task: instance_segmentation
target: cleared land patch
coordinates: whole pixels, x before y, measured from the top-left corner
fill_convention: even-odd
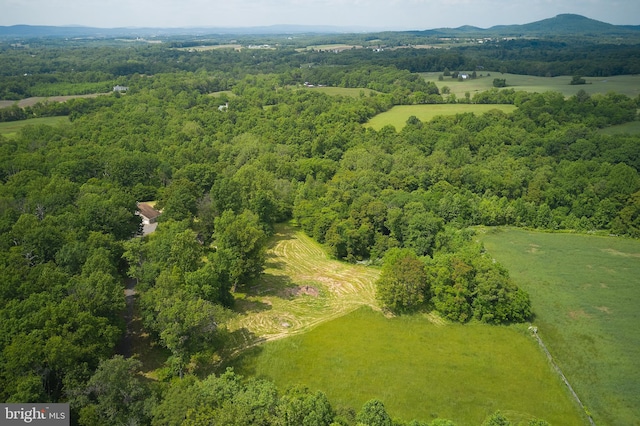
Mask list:
[[[581,85],[569,85],[572,76],[543,77],[503,73],[492,71],[477,72],[478,78],[461,81],[446,76],[442,82],[437,79],[443,73],[420,73],[425,80],[435,82],[439,88],[447,85],[459,99],[468,91],[472,97],[475,92],[480,92],[492,89],[494,78],[506,79],[507,88],[511,88],[515,90],[541,93],[549,91],[559,92],[568,97],[575,95],[578,91],[583,90],[589,94],[613,92],[624,94],[632,98],[640,95],[640,75],[629,75],[605,77],[585,77],[587,84]],[[463,72],[472,72],[467,70],[459,70]]]
[[[252,349],[236,360],[234,367],[242,374],[269,377],[281,388],[297,384],[307,385],[312,391],[323,390],[335,407],[348,407],[358,410],[369,398],[381,399],[392,417],[407,421],[414,419],[429,421],[437,417],[452,419],[458,425],[480,425],[486,416],[499,409],[516,422],[542,417],[554,425],[584,425],[585,419],[534,339],[524,326],[491,326],[479,324],[434,324],[424,315],[387,318],[379,312],[364,307],[345,316],[323,324],[307,333],[267,343]]]
[[[392,125],[399,131],[405,126],[408,118],[414,116],[424,122],[428,122],[437,116],[444,115],[454,115],[462,113],[470,113],[481,114],[491,110],[497,109],[507,113],[513,112],[516,108],[514,105],[498,105],[476,104],[436,104],[434,105],[406,105],[396,106],[389,110],[373,117],[365,126],[378,130],[387,125]]]
[[[64,116],[58,117],[47,117],[24,120],[0,123],[0,134],[8,138],[14,137],[20,130],[26,126],[31,125],[46,125],[53,126],[57,125],[61,123],[69,122],[68,117]]]
[[[640,370],[637,363],[640,358],[640,334],[637,301],[640,296],[640,264],[638,260],[640,241],[618,238],[571,234],[540,233],[514,229],[490,230],[480,238],[489,252],[508,269],[515,282],[530,293],[540,335],[564,373],[598,425],[636,424],[640,418]],[[542,249],[535,253],[530,252],[532,243]]]
[[[237,349],[264,340],[271,340],[306,331],[321,323],[344,315],[364,305],[375,307],[375,291],[374,284],[379,275],[379,270],[361,265],[353,265],[330,259],[320,245],[300,231],[288,225],[277,225],[267,256],[266,268],[261,278],[236,294],[236,305],[241,314],[227,326],[237,340],[232,343]]]
[[[352,88],[332,87],[324,86],[320,87],[316,86],[317,87],[308,87],[305,89],[309,90],[321,92],[330,95],[337,95],[355,97],[360,97],[362,93],[367,96],[372,92],[379,93],[371,89],[365,88]]]
[[[111,93],[92,93],[94,94],[75,95],[61,96],[39,97],[31,97],[16,101],[0,101],[0,108],[9,107],[15,104],[16,105],[22,108],[29,106],[33,106],[39,102],[43,102],[47,101],[52,102],[65,102],[68,100],[78,98],[92,98],[103,95],[108,95]]]
[[[640,134],[640,121],[633,121],[633,122],[616,125],[610,127],[604,128],[599,130],[600,133],[609,135],[620,134],[626,134],[635,135]]]

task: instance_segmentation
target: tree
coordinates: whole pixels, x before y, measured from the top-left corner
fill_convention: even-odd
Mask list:
[[[414,311],[420,308],[428,298],[429,287],[424,265],[411,250],[394,248],[388,251],[384,258],[384,265],[380,277],[376,283],[376,297],[383,307],[393,312],[398,313]]]
[[[220,254],[220,261],[224,263],[234,287],[241,283],[257,276],[261,273],[265,262],[266,235],[260,225],[257,215],[247,210],[238,215],[230,210],[226,210],[215,221],[214,241]]]
[[[493,87],[500,88],[505,87],[507,86],[506,81],[506,79],[495,78],[493,81]]]
[[[581,85],[586,84],[586,81],[582,76],[578,75],[574,75],[571,80],[570,85]]]
[[[373,399],[366,402],[358,413],[356,419],[359,424],[370,426],[392,426],[392,420],[381,401],[376,399]]]
[[[512,426],[512,424],[499,410],[494,413],[486,418],[482,424],[482,426]]]
[[[138,375],[141,364],[139,360],[132,358],[126,359],[118,355],[110,359],[102,361],[82,392],[78,392],[72,400],[72,405],[80,406],[79,424],[88,426],[99,425],[112,425],[141,424],[148,422],[148,414],[146,408],[146,399],[151,395]]]
[[[321,392],[312,393],[307,388],[298,386],[288,389],[286,393],[281,397],[278,407],[278,414],[285,426],[296,426],[300,425],[307,426],[327,426],[331,424],[333,420],[333,410],[325,394]]]

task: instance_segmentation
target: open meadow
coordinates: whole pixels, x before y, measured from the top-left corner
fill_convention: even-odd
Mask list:
[[[520,91],[536,92],[541,93],[548,91],[559,92],[568,97],[574,95],[581,89],[590,94],[613,92],[621,93],[633,98],[640,96],[640,75],[628,75],[604,77],[585,77],[587,84],[581,85],[570,85],[571,76],[544,77],[503,73],[495,71],[478,72],[478,78],[461,81],[446,76],[442,82],[437,79],[443,73],[421,73],[425,80],[435,82],[440,89],[447,85],[458,98],[463,97],[466,92],[470,93],[472,98],[475,93],[492,89],[494,78],[506,79],[507,88],[511,88]]]
[[[238,373],[269,378],[282,388],[298,384],[307,385],[312,391],[323,390],[335,407],[359,409],[366,401],[375,398],[382,400],[392,417],[408,421],[414,419],[430,421],[437,417],[451,419],[459,426],[480,425],[486,416],[499,409],[513,421],[523,421],[542,417],[554,425],[583,425],[586,420],[525,326],[492,326],[476,324],[436,324],[424,315],[389,318],[368,308],[362,308],[348,315],[323,324],[307,333],[267,343],[249,350],[233,364]]]
[[[380,274],[379,269],[345,263],[330,259],[321,246],[299,230],[287,225],[281,224],[276,226],[275,234],[268,251],[266,267],[260,279],[247,288],[239,289],[236,295],[236,306],[241,314],[227,326],[235,339],[231,347],[240,348],[264,340],[271,340],[306,331],[321,323],[346,314],[364,305],[375,307],[374,284]]]
[[[374,90],[366,88],[346,88],[340,87],[318,86],[313,87],[308,87],[304,89],[310,90],[324,93],[330,95],[334,96],[341,95],[339,96],[359,97],[363,94],[367,96],[372,93],[379,93]]]
[[[396,106],[387,111],[375,116],[364,125],[370,127],[378,131],[385,126],[390,125],[394,126],[398,131],[404,127],[408,118],[414,116],[424,122],[428,122],[437,116],[444,115],[454,115],[462,113],[468,113],[481,114],[491,110],[497,109],[507,113],[513,112],[516,108],[514,105],[462,104],[431,104],[427,105],[404,105]]]
[[[229,327],[236,349],[271,340],[241,353],[232,363],[240,374],[268,377],[282,387],[299,383],[325,392],[335,406],[358,409],[370,398],[381,398],[392,416],[407,420],[415,418],[430,420],[436,417],[450,418],[460,425],[479,425],[487,415],[499,409],[515,420],[525,420],[533,417],[544,418],[553,424],[572,425],[585,424],[581,412],[524,325],[504,327],[475,324],[449,324],[434,315],[387,318],[375,308],[374,283],[380,272],[375,268],[348,264],[329,259],[322,247],[298,230],[279,224],[269,250],[266,271],[236,302],[240,315]]]
[[[539,333],[557,362],[598,425],[626,425],[639,424],[640,414],[640,330],[638,326],[640,315],[637,305],[640,294],[640,241],[619,238],[571,234],[545,233],[514,229],[491,229],[479,236],[489,253],[507,268],[517,284],[530,293]]]
[[[68,117],[64,116],[60,116],[56,117],[47,117],[24,120],[5,122],[0,123],[0,134],[8,138],[11,138],[15,136],[19,130],[29,125],[44,125],[55,126],[61,123],[68,123],[69,121]]]

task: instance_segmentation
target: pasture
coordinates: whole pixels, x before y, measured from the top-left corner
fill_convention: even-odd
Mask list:
[[[640,334],[637,301],[640,297],[640,241],[599,236],[545,233],[514,229],[492,229],[480,235],[480,239],[491,254],[510,271],[511,277],[530,294],[540,335],[598,425],[637,425],[640,418]]]
[[[640,121],[633,121],[633,122],[616,125],[610,127],[604,128],[599,130],[600,133],[609,135],[618,134],[628,134],[635,135],[640,134]]]
[[[365,123],[365,127],[370,127],[378,131],[385,126],[390,125],[394,127],[399,131],[406,125],[406,121],[410,116],[414,116],[424,122],[428,122],[437,116],[444,115],[454,115],[462,113],[468,113],[481,114],[491,110],[497,109],[507,113],[512,112],[517,108],[513,105],[464,104],[431,104],[427,105],[404,105],[396,106],[387,111],[373,117],[369,122]]]
[[[0,108],[10,107],[14,104],[22,108],[29,106],[33,106],[39,102],[65,102],[71,99],[80,98],[91,98],[103,95],[107,95],[111,93],[93,93],[91,94],[77,95],[55,96],[50,96],[46,97],[42,96],[32,97],[27,98],[16,101],[14,100],[8,101],[4,100],[0,100]]]
[[[68,122],[68,117],[64,116],[59,117],[47,117],[24,120],[8,122],[4,122],[0,123],[0,134],[8,138],[13,138],[20,130],[26,126],[31,125],[44,125],[55,126],[61,123]]]
[[[534,417],[545,418],[553,424],[580,425],[584,423],[581,412],[529,333],[526,325],[499,327],[476,324],[448,324],[434,314],[391,318],[387,318],[376,309],[374,282],[380,274],[376,268],[347,264],[330,259],[320,245],[295,228],[282,224],[277,226],[269,248],[264,275],[236,294],[237,317],[228,324],[231,351],[240,354],[230,362],[241,374],[269,377],[281,387],[300,383],[325,392],[335,406],[358,409],[370,398],[381,398],[392,416],[408,420],[415,418],[430,420],[436,417],[450,418],[460,425],[479,425],[487,415],[499,409],[515,420],[525,420]]]
[[[481,424],[485,417],[499,409],[514,422],[526,421],[532,418],[543,418],[555,425],[583,425],[586,420],[525,326],[490,326],[478,324],[436,324],[425,316],[407,316],[390,318],[364,307],[345,316],[323,324],[307,333],[267,343],[249,350],[235,361],[234,368],[241,374],[270,378],[281,388],[297,384],[307,385],[312,391],[322,390],[336,408],[352,408],[357,411],[370,398],[382,399],[391,417],[407,421],[414,419],[430,421],[438,417],[451,419],[459,426]]]
[[[352,88],[334,87],[324,86],[320,87],[316,86],[314,87],[306,87],[305,89],[324,93],[329,95],[336,96],[343,96],[352,97],[356,98],[362,96],[363,94],[367,96],[373,93],[379,93],[374,90],[366,88]]]
[[[443,73],[421,73],[425,80],[435,82],[440,89],[447,85],[458,98],[463,97],[466,92],[470,93],[472,98],[475,93],[492,89],[494,78],[506,79],[507,87],[520,91],[536,92],[541,93],[548,91],[560,92],[567,97],[573,96],[581,89],[590,94],[613,92],[621,93],[633,98],[640,96],[640,75],[629,75],[605,77],[585,77],[587,84],[581,85],[570,85],[571,76],[543,77],[502,73],[495,71],[477,72],[479,78],[466,80],[461,82],[446,76],[442,82],[437,79]]]

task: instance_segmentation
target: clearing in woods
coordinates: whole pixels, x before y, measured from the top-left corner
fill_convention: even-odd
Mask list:
[[[330,259],[319,244],[315,242],[301,231],[285,224],[278,224],[268,250],[265,270],[260,278],[236,293],[236,309],[242,313],[227,326],[234,340],[231,345],[238,349],[266,340],[272,340],[307,331],[318,324],[344,315],[364,305],[370,306],[376,309],[374,284],[380,273],[378,269],[361,265],[349,264]]]

